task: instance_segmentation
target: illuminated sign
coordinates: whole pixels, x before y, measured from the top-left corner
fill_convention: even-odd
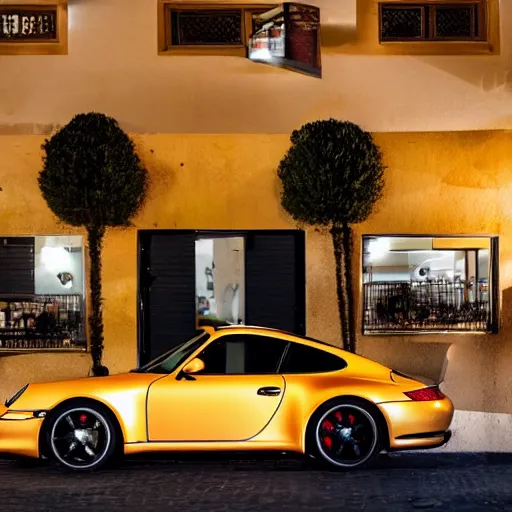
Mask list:
[[[50,9],[36,8],[4,7],[0,6],[0,41],[4,42],[53,40],[57,40],[57,12],[56,8]]]

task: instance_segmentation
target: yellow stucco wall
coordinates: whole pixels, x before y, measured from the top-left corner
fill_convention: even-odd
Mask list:
[[[498,336],[461,334],[428,336],[358,337],[359,352],[402,370],[435,378],[439,376],[446,354],[449,360],[444,389],[453,398],[458,409],[492,412],[512,412],[512,382],[508,376],[512,363],[512,273],[512,132],[451,132],[439,133],[376,134],[376,140],[381,145],[388,167],[386,193],[371,220],[357,227],[354,272],[360,273],[359,239],[362,233],[500,234],[500,261],[502,300],[501,330]],[[279,184],[274,170],[289,145],[288,135],[139,135],[134,137],[141,157],[149,169],[152,183],[146,207],[135,221],[136,228],[108,232],[104,250],[104,277],[105,362],[113,374],[130,369],[136,364],[137,228],[226,229],[276,229],[294,227],[279,205]],[[81,233],[57,223],[39,193],[36,178],[41,165],[40,146],[44,138],[37,136],[0,136],[0,235]],[[312,229],[307,233],[307,333],[335,344],[339,342],[332,249],[329,237]],[[28,380],[37,381],[88,375],[89,355],[49,353],[0,357],[0,395],[7,395]]]

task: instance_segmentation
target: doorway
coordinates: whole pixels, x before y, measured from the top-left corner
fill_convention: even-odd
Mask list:
[[[198,323],[202,320],[235,324],[256,325],[284,330],[301,335],[305,335],[305,233],[299,230],[247,231],[218,231],[144,230],[139,232],[139,278],[138,343],[139,364],[144,364],[195,335]]]

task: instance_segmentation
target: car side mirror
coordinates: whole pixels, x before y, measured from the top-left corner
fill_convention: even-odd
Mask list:
[[[200,359],[199,358],[195,358],[187,364],[183,369],[182,372],[189,375],[197,373],[203,370],[204,370],[205,366],[204,362]]]

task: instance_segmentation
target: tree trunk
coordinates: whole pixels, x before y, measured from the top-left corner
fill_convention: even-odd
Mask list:
[[[351,254],[352,252],[352,232],[349,224],[340,224],[332,227],[331,231],[336,267],[336,280],[339,316],[341,325],[342,345],[343,349],[355,353],[355,333],[354,308],[352,288]]]
[[[95,376],[99,376],[108,375],[108,369],[101,364],[103,351],[103,343],[104,339],[103,334],[102,295],[102,278],[101,274],[102,264],[101,256],[105,227],[92,225],[87,227],[89,249],[90,267],[90,288],[91,294],[89,319],[90,337],[90,347],[93,364],[92,371]]]

